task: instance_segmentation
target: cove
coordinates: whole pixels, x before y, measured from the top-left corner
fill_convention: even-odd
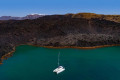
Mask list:
[[[73,49],[69,48],[59,49],[55,49],[39,47],[30,46],[26,45],[24,45],[16,47],[16,51],[14,52],[13,56],[9,58],[6,60],[4,60],[2,65],[0,65],[0,80],[120,80],[120,46],[108,47],[93,49],[86,49],[88,50],[80,49]],[[66,69],[66,70],[58,75],[56,75],[53,71],[57,66],[57,57],[59,52],[61,53],[60,58],[60,65],[64,66]]]

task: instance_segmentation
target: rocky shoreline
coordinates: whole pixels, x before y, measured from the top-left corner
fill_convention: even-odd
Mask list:
[[[87,47],[83,47],[69,46],[58,47],[60,46],[56,47],[52,46],[45,46],[31,45],[32,46],[42,47],[49,48],[56,48],[54,49],[58,48],[56,49],[61,48],[59,49],[64,48],[69,48],[82,49],[92,49],[105,47],[118,46],[120,46],[120,44],[115,44],[111,45],[103,45],[99,46]],[[6,54],[1,57],[0,66],[2,64],[3,60],[5,60],[12,56],[13,54],[16,50],[15,48],[17,47],[14,47],[12,51]]]
[[[45,16],[37,19],[31,20],[16,20],[0,21],[0,57],[2,62],[2,59],[6,58],[6,56],[10,56],[6,53],[12,52],[10,54],[14,52],[15,48],[15,46],[23,44],[28,45],[34,45],[43,47],[54,48],[82,48],[80,49],[96,48],[110,46],[116,46],[120,45],[120,25],[119,20],[115,21],[115,18],[112,22],[112,19],[109,20],[109,17],[103,19],[98,17],[94,17],[90,18],[83,17],[77,16],[79,17],[73,17],[72,13],[68,15],[57,15]]]

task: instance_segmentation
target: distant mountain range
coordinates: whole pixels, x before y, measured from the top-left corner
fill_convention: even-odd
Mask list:
[[[2,16],[1,15],[0,20],[21,20],[30,19],[34,19],[45,16],[46,15],[38,14],[32,14],[28,15],[24,17],[18,17],[6,16]]]

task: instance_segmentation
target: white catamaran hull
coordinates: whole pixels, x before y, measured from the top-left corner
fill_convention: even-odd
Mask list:
[[[55,72],[58,74],[64,71],[66,69],[64,67],[60,66],[54,70],[52,71]]]

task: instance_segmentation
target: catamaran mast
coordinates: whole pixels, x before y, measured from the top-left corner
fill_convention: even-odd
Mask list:
[[[60,53],[59,51],[58,58],[58,67],[59,65],[59,59]]]

